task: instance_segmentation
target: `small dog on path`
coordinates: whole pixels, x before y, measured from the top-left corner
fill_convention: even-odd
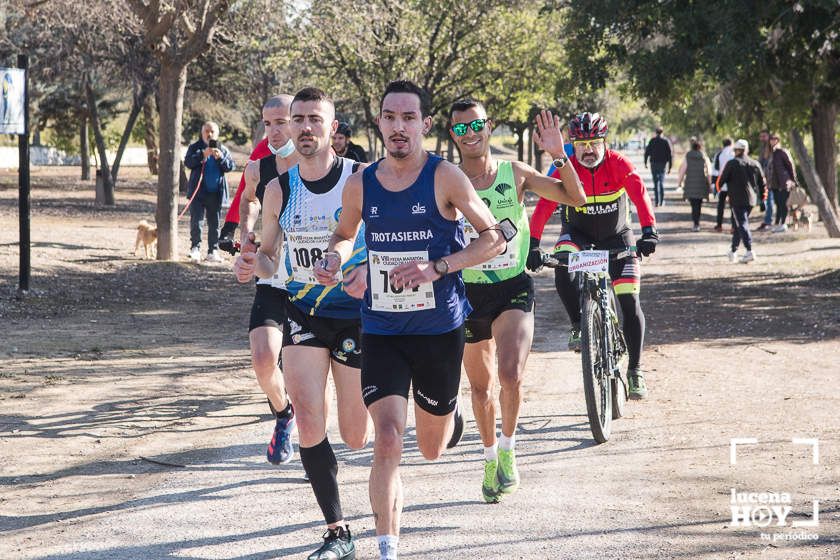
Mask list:
[[[157,236],[157,228],[145,220],[140,220],[140,221],[137,227],[137,234],[134,251],[135,256],[137,254],[137,250],[142,242],[145,254],[145,258],[149,258],[151,252],[151,256],[154,257],[156,248]]]

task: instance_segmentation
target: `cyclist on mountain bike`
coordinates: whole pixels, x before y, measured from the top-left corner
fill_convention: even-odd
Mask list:
[[[583,184],[587,199],[586,205],[579,208],[561,207],[561,234],[555,247],[554,252],[574,252],[592,247],[605,250],[634,245],[630,222],[628,196],[636,208],[642,228],[642,237],[635,242],[639,256],[648,256],[654,252],[659,238],[655,226],[655,217],[650,198],[643,182],[630,161],[623,155],[606,147],[608,128],[606,119],[597,113],[583,112],[570,121],[569,132],[574,148],[574,155],[569,158]],[[628,346],[629,361],[627,374],[630,398],[639,399],[646,397],[647,391],[640,361],[646,322],[639,302],[640,280],[640,260],[636,255],[610,262],[610,275],[623,317],[623,330]],[[580,296],[578,286],[566,268],[557,268],[555,272],[555,286],[572,324],[569,339],[569,349],[580,351]],[[545,225],[559,203],[540,198],[530,220],[531,248],[527,262],[528,270],[538,271],[542,264],[542,256],[539,246]],[[559,178],[559,171],[554,169],[550,175]],[[558,162],[557,166],[561,166],[566,162]]]

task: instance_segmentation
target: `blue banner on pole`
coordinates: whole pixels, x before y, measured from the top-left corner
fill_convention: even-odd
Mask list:
[[[0,68],[0,134],[25,134],[24,111],[25,76],[25,70],[18,68]]]

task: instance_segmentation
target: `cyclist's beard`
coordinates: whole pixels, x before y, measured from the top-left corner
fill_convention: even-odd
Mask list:
[[[581,165],[587,168],[592,169],[596,168],[604,161],[605,151],[600,154],[601,155],[596,154],[594,158],[585,157],[578,160]]]

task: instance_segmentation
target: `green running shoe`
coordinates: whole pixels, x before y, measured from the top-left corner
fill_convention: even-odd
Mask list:
[[[628,388],[629,398],[633,400],[639,400],[645,398],[648,392],[646,386],[645,380],[640,368],[629,368],[627,373],[628,381]]]
[[[484,500],[488,503],[498,503],[501,497],[501,493],[499,483],[497,476],[498,464],[498,460],[492,460],[490,461],[485,461],[484,472],[484,477],[482,485],[482,492]]]
[[[568,347],[569,351],[581,352],[581,331],[579,327],[572,326],[569,333],[568,343]]]
[[[498,462],[497,477],[501,493],[506,494],[513,493],[518,488],[520,480],[515,460],[515,452],[511,450],[498,449]]]
[[[355,546],[348,526],[343,527],[339,526],[334,529],[329,529],[323,534],[324,542],[321,547],[308,556],[308,560],[355,560]]]

